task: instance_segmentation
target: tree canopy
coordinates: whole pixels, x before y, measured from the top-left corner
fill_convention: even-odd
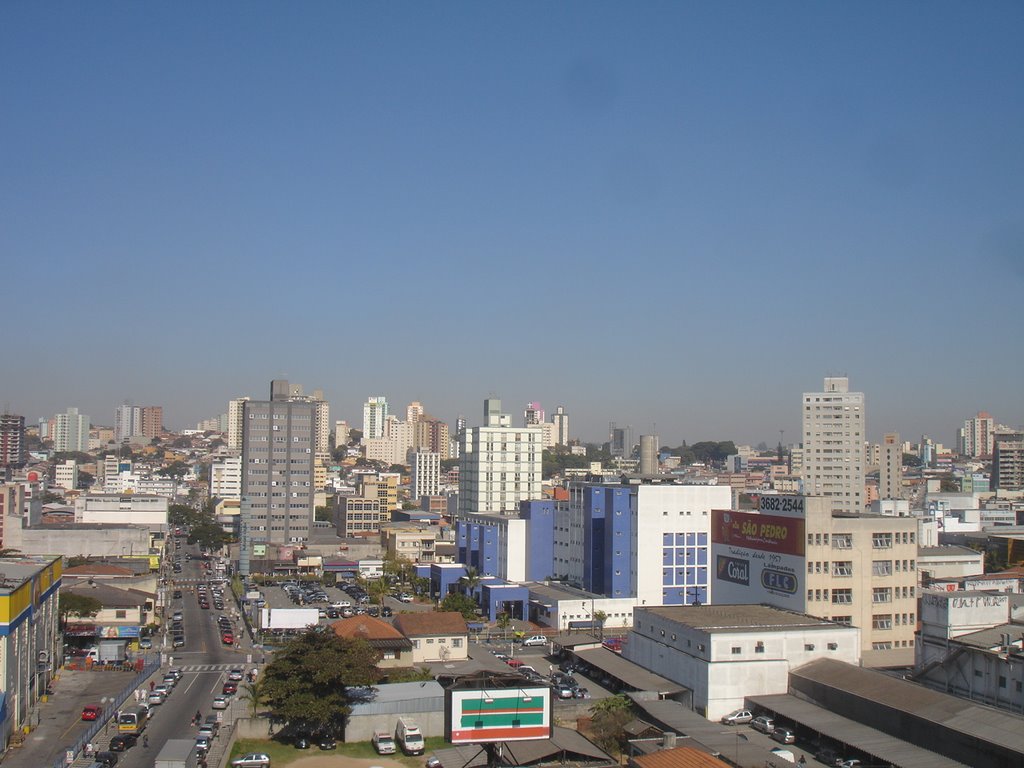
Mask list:
[[[58,604],[58,612],[62,623],[66,623],[69,616],[80,618],[86,618],[96,616],[103,606],[101,602],[95,598],[88,596],[62,590],[59,595]]]
[[[683,464],[701,463],[718,464],[722,463],[728,456],[736,453],[735,442],[731,441],[702,441],[689,446],[685,442],[680,446],[669,451],[674,455],[679,456]]]
[[[476,601],[464,594],[457,592],[452,592],[447,595],[441,603],[441,610],[446,611],[459,612],[468,620],[478,620]]]
[[[358,695],[352,687],[372,685],[381,676],[377,666],[380,656],[365,640],[341,638],[331,632],[311,629],[279,650],[264,672],[259,700],[267,705],[273,720],[306,730],[325,733],[338,737],[343,735],[344,723],[352,702]]]
[[[615,750],[621,752],[626,743],[625,727],[633,718],[630,700],[621,694],[598,700],[591,708],[594,740],[601,748],[608,752]]]

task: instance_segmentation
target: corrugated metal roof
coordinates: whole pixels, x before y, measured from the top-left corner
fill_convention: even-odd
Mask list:
[[[967,768],[964,764],[906,742],[895,737],[833,713],[822,707],[787,694],[748,697],[754,704],[821,733],[838,742],[865,752],[882,761],[905,768]]]
[[[399,683],[378,686],[374,688],[373,698],[369,701],[352,703],[350,717],[409,714],[424,712],[442,712],[444,705],[444,689],[435,681],[425,681],[423,682]]]
[[[664,750],[634,758],[632,762],[641,768],[719,768],[730,764],[694,747],[683,746]]]
[[[867,701],[877,702],[885,706],[937,724],[971,738],[979,738],[1008,750],[1024,754],[1024,719],[1018,716],[926,688],[914,683],[828,659],[822,659],[805,665],[791,672],[791,676],[805,678],[843,691]]]
[[[576,731],[568,728],[554,726],[552,738],[517,742],[506,742],[503,747],[503,752],[506,762],[517,765],[529,765],[561,759],[563,753],[568,753],[570,761],[578,763],[583,762],[591,764],[610,764],[618,762]],[[464,768],[480,768],[487,765],[487,755],[480,746],[473,744],[439,750],[434,753],[446,766],[460,766]]]
[[[650,691],[665,695],[672,695],[688,689],[684,686],[657,675],[605,648],[577,649],[574,654],[588,664],[607,673],[633,688],[640,691]]]

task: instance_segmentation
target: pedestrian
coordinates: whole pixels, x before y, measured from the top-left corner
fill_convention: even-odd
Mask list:
[[[151,680],[149,682],[149,687],[151,694],[155,687],[155,681]]]
[[[94,746],[92,742],[87,742],[85,749],[85,757],[91,757],[94,752]]]
[[[201,711],[197,710],[195,714],[195,719],[197,724],[202,722],[202,718]]]
[[[806,765],[806,759],[804,755],[801,755],[798,764],[802,766]]]
[[[148,735],[144,735],[143,738],[143,745],[144,749],[148,749],[149,745],[149,742]]]

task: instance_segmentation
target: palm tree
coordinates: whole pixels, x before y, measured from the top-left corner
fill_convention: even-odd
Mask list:
[[[239,698],[249,702],[250,717],[255,718],[257,714],[264,697],[263,682],[262,677],[242,685],[242,692]]]
[[[502,630],[503,639],[507,639],[507,630],[511,623],[511,618],[509,614],[504,611],[497,615],[496,622],[498,628]]]
[[[603,631],[605,622],[608,617],[606,612],[602,610],[597,610],[592,613],[593,620],[597,625],[599,633],[599,639],[603,640]]]
[[[461,577],[459,581],[463,588],[463,592],[468,593],[471,597],[483,578],[474,566],[467,566],[465,570],[465,574]]]

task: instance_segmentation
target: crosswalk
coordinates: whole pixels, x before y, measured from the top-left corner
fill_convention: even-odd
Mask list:
[[[229,663],[227,664],[201,664],[185,665],[179,666],[183,673],[193,673],[224,672],[241,668],[238,663]]]

